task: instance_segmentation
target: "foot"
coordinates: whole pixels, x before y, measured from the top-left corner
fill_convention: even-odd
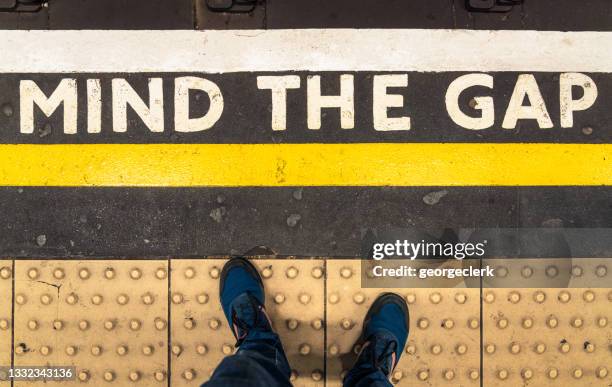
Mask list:
[[[375,300],[364,319],[362,336],[364,343],[355,366],[373,367],[380,370],[388,377],[396,366],[404,349],[409,330],[409,316],[407,304],[399,295],[392,293],[383,293]]]
[[[263,283],[256,268],[246,259],[240,257],[229,259],[223,268],[220,278],[220,297],[223,310],[237,342],[236,347],[240,346],[250,332],[257,331],[272,331],[271,323],[265,311],[265,296]]]

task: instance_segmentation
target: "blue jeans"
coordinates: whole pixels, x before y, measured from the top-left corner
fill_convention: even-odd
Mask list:
[[[210,380],[202,385],[202,387],[258,387],[291,386],[289,379],[291,373],[291,369],[286,357],[281,341],[277,334],[273,332],[250,332],[236,354],[225,358],[217,367]],[[367,386],[384,387],[392,386],[383,373],[367,362],[358,362],[348,373],[344,381],[344,387],[363,387]]]

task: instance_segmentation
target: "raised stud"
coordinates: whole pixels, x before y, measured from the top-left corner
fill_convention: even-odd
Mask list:
[[[552,329],[552,328],[556,328],[558,325],[558,319],[554,316],[552,315],[548,317],[547,322],[547,326]]]
[[[63,269],[61,268],[57,268],[53,270],[53,276],[54,278],[60,280],[58,279],[62,279],[65,277],[65,273]]]
[[[579,328],[583,326],[583,319],[580,317],[576,317],[572,319],[571,324],[574,328]]]
[[[154,319],[154,325],[157,330],[163,330],[166,328],[167,324],[166,320],[163,319],[158,317]]]
[[[8,267],[3,267],[1,268],[0,269],[0,278],[5,279],[5,280],[10,278],[12,274],[12,270]]]
[[[606,367],[598,367],[595,372],[597,378],[603,379],[607,377],[608,373],[608,371]]]
[[[154,295],[149,292],[147,292],[141,296],[141,300],[143,304],[148,305],[149,305],[153,304],[155,299]]]
[[[292,279],[296,278],[298,276],[299,272],[297,268],[293,266],[292,266],[288,268],[285,273],[287,278]]]
[[[549,368],[547,372],[547,376],[551,379],[555,379],[557,378],[559,374],[559,370],[556,368]]]
[[[337,344],[332,344],[328,347],[328,351],[327,351],[329,355],[334,356],[338,355],[339,352],[339,348]]]
[[[43,345],[43,346],[40,347],[39,352],[44,356],[48,356],[51,352],[51,348],[48,346]]]
[[[167,272],[166,268],[162,267],[161,267],[156,270],[155,275],[156,278],[161,280],[167,278]]]
[[[195,370],[191,369],[187,369],[183,371],[182,376],[185,380],[190,381],[194,379],[196,375],[196,374]]]
[[[449,318],[450,319],[447,319],[443,320],[442,325],[445,329],[451,329],[453,328],[455,324],[453,320]]]
[[[125,305],[129,302],[129,298],[128,295],[125,294],[121,294],[117,296],[116,302],[120,305]]]
[[[508,318],[507,320],[504,316],[497,321],[497,327],[501,329],[504,329],[508,327],[509,323]]]
[[[607,325],[608,321],[606,317],[599,317],[597,320],[597,326],[601,328],[605,328]]]
[[[455,348],[455,352],[459,355],[463,355],[466,353],[467,353],[468,348],[467,347],[465,344],[458,344]]]
[[[182,346],[179,344],[175,344],[171,346],[171,351],[173,355],[178,356],[183,352]]]
[[[139,380],[141,376],[140,372],[138,371],[130,371],[129,375],[129,379],[133,382],[135,382]]]
[[[185,269],[184,274],[185,278],[188,279],[192,279],[195,277],[196,273],[195,269],[193,267],[189,267]]]
[[[112,268],[106,268],[104,272],[104,277],[109,280],[114,278],[116,274],[115,270]]]
[[[347,318],[343,318],[340,323],[340,326],[345,330],[350,330],[354,325],[353,321]]]
[[[437,304],[441,302],[442,298],[441,294],[437,292],[433,292],[435,293],[431,293],[429,297],[430,302],[434,304]]]
[[[485,302],[490,304],[494,302],[495,300],[495,294],[492,292],[488,292],[486,293],[485,293],[483,298]]]
[[[455,295],[455,301],[459,304],[465,304],[467,300],[467,296],[465,293],[461,292]]]
[[[120,356],[125,356],[128,352],[128,347],[125,345],[118,345],[116,349],[116,353]]]
[[[53,329],[58,331],[63,329],[64,327],[64,323],[62,320],[58,319],[57,319],[52,322]]]
[[[405,297],[407,303],[410,304],[414,304],[416,301],[416,295],[413,293],[408,293]]]
[[[476,318],[470,318],[468,321],[468,327],[472,329],[476,329],[479,328],[479,320]]]
[[[70,305],[75,305],[78,301],[78,296],[74,293],[70,293],[66,298],[66,303]]]
[[[429,377],[429,371],[427,370],[420,370],[417,372],[417,376],[419,380],[424,381],[428,379]]]
[[[223,344],[222,347],[222,353],[225,355],[231,355],[233,352],[233,348],[231,345],[227,344]]]
[[[90,379],[90,375],[88,371],[84,370],[83,370],[78,373],[78,377],[79,381],[84,382],[88,381]]]
[[[607,267],[603,265],[600,265],[595,268],[595,273],[597,277],[605,277],[607,274]]]
[[[79,277],[83,280],[90,278],[90,271],[86,268],[81,268],[78,273]]]
[[[570,351],[571,347],[569,343],[565,341],[562,341],[559,347],[560,352],[564,353],[568,353]]]
[[[582,369],[578,367],[579,368],[575,368],[572,372],[572,376],[577,379],[578,379],[582,378],[583,374],[583,370]]]
[[[141,349],[141,352],[146,356],[151,356],[154,352],[154,347],[151,345],[143,345]]]
[[[534,271],[530,266],[524,266],[521,270],[521,275],[525,278],[529,278],[533,275]]]
[[[588,290],[583,293],[583,300],[588,303],[593,302],[595,299],[595,293],[592,291]]]
[[[131,330],[136,331],[140,329],[142,325],[141,321],[140,321],[137,319],[131,319],[129,323],[129,326]]]
[[[473,369],[468,372],[468,377],[472,380],[477,380],[479,377],[479,371],[475,369]]]
[[[182,294],[177,292],[175,292],[172,296],[172,302],[175,304],[180,304],[183,302],[184,298]]]
[[[142,276],[142,272],[140,269],[136,268],[132,268],[129,273],[131,279],[136,280],[140,279]]]
[[[15,302],[19,305],[24,305],[27,301],[27,297],[23,294],[20,293],[15,296]]]
[[[429,320],[426,318],[420,318],[417,322],[417,326],[421,329],[426,329],[429,325]]]
[[[281,293],[277,293],[274,297],[274,302],[277,304],[282,304],[285,300],[285,296]]]
[[[6,319],[0,319],[0,330],[7,330],[9,328],[10,324],[8,320]]]
[[[359,292],[355,294],[354,293],[353,300],[354,302],[359,305],[364,303],[366,299],[366,297],[363,293]]]
[[[29,329],[33,331],[38,329],[39,325],[37,321],[35,320],[29,320],[27,325]]]
[[[521,370],[521,374],[522,378],[527,380],[532,379],[534,375],[533,370],[529,369],[531,368],[526,368]]]
[[[515,342],[510,344],[509,349],[510,353],[515,354],[516,354],[520,353],[521,349],[520,345],[517,343]]]
[[[195,321],[191,318],[188,318],[184,320],[183,324],[185,329],[190,330],[194,329],[196,325]]]
[[[565,291],[561,291],[558,296],[558,300],[562,303],[567,303],[571,300],[571,296],[569,292]]]
[[[317,382],[322,380],[323,376],[323,372],[319,370],[313,370],[311,374],[311,376],[312,380]]]
[[[337,293],[333,293],[329,295],[328,300],[330,304],[337,304],[340,300],[340,298],[338,294]]]
[[[30,268],[27,273],[28,277],[32,280],[34,280],[38,278],[39,276],[39,271],[35,268]]]
[[[104,322],[104,328],[109,331],[114,329],[116,324],[114,320],[111,320],[109,319]]]
[[[159,370],[154,372],[154,377],[156,381],[161,382],[165,380],[166,379],[166,375],[165,371]]]
[[[196,297],[196,301],[200,304],[205,304],[209,301],[209,297],[208,294],[204,293],[199,293]]]
[[[313,319],[311,322],[311,327],[316,330],[318,330],[322,329],[323,325],[323,321],[320,319]]]
[[[66,354],[69,356],[75,356],[77,352],[77,348],[74,346],[67,346],[65,349]]]
[[[53,299],[49,294],[42,294],[40,298],[41,304],[46,305],[52,304],[51,303]]]
[[[97,345],[95,345],[91,347],[90,351],[93,356],[97,356],[96,357],[101,355],[103,351],[102,347]]]
[[[541,354],[545,352],[546,350],[546,345],[543,343],[537,343],[534,347],[534,352],[538,353],[536,354]]]
[[[311,298],[311,296],[310,295],[306,293],[301,293],[298,298],[300,303],[304,305],[308,304],[310,302]]]
[[[208,324],[211,329],[215,330],[219,329],[219,328],[221,324],[219,320],[215,318],[211,318]]]
[[[91,303],[95,305],[100,305],[103,301],[103,297],[101,295],[97,294],[95,295],[93,295],[91,299]]]
[[[196,353],[202,356],[203,355],[205,355],[208,351],[208,349],[206,345],[204,344],[197,344],[196,347]]]
[[[455,376],[455,372],[453,370],[449,369],[443,371],[443,376],[445,380],[449,381],[453,380]]]
[[[521,298],[520,293],[516,292],[517,291],[513,291],[509,293],[508,297],[508,301],[514,304],[518,303],[519,302]]]
[[[295,319],[289,319],[286,321],[286,325],[289,330],[293,331],[297,329],[299,325],[299,322]]]
[[[323,277],[324,272],[323,268],[319,267],[314,267],[311,272],[312,277],[316,279],[319,279]]]
[[[558,275],[559,271],[557,267],[553,265],[549,265],[551,266],[547,266],[545,270],[545,274],[550,278],[554,278]]]
[[[218,279],[220,275],[220,270],[217,266],[213,266],[209,271],[209,276],[213,279]]]
[[[583,270],[581,266],[573,265],[571,271],[571,275],[574,277],[581,277],[583,274]]]
[[[529,317],[524,317],[522,321],[522,327],[526,329],[528,329],[532,328],[534,323],[533,319]]]
[[[299,346],[299,353],[303,356],[309,355],[311,352],[311,346],[308,344],[304,343]]]
[[[271,266],[265,266],[261,271],[261,275],[264,279],[268,279],[272,277],[273,275],[273,271]]]
[[[508,378],[509,374],[509,372],[505,369],[501,369],[497,371],[497,376],[500,380],[504,380]]]
[[[585,352],[589,353],[593,353],[595,350],[595,345],[593,343],[589,342],[585,342],[584,344],[584,348]]]
[[[109,370],[104,372],[103,377],[105,381],[110,382],[114,380],[115,378],[115,374],[113,371]]]
[[[439,344],[435,344],[431,346],[430,350],[433,355],[438,355],[442,352],[442,348]]]
[[[496,349],[496,346],[494,344],[490,343],[491,344],[486,344],[484,348],[486,353],[488,354],[492,354],[495,353]]]
[[[536,303],[540,303],[540,304],[544,302],[546,298],[546,294],[542,291],[536,291],[534,294],[533,298]]]
[[[353,272],[351,268],[347,267],[344,267],[340,269],[340,273],[341,277],[346,279],[350,278],[353,274]]]

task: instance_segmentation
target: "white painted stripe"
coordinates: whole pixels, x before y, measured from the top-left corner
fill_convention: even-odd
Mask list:
[[[550,71],[612,72],[612,32],[504,31],[436,30],[308,29],[303,30],[155,31],[109,31],[103,30],[69,31],[0,31],[0,73],[133,72],[205,72],[212,73],[246,71],[435,71]]]

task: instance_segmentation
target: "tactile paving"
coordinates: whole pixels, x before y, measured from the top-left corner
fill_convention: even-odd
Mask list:
[[[167,302],[168,288],[167,261],[86,261],[67,260],[63,261],[15,261],[15,366],[39,366],[48,365],[76,367],[76,378],[72,383],[87,382],[92,385],[101,385],[106,382],[112,382],[116,385],[130,385],[138,381],[145,385],[165,385],[167,365],[167,323],[168,313]],[[16,386],[40,383],[41,382],[15,382]]]
[[[363,319],[369,307],[379,294],[385,292],[394,292],[404,297],[408,303],[410,316],[410,333],[405,351],[392,376],[392,382],[401,385],[441,385],[445,382],[451,385],[476,386],[480,384],[480,318],[479,289],[451,288],[429,289],[425,288],[413,289],[389,289],[361,288],[361,260],[328,260],[327,265],[327,341],[327,375],[328,385],[340,385],[345,372],[351,367],[360,348],[354,345],[360,335]]]
[[[187,260],[172,260],[171,298],[172,332],[172,386],[198,385],[209,378],[217,365],[224,357],[233,353],[235,340],[230,331],[218,300],[219,278],[225,259]],[[322,385],[324,364],[323,356],[324,338],[324,260],[264,260],[252,260],[261,273],[266,291],[266,308],[276,330],[281,337],[289,362],[293,369],[292,380],[295,385]]]
[[[12,321],[12,260],[0,260],[0,366],[9,366],[11,363],[11,357],[12,335],[11,331]],[[1,381],[2,377],[0,377],[0,386],[9,386],[11,382],[5,381]]]
[[[267,292],[267,310],[283,342],[293,371],[292,380],[296,386],[340,385],[342,376],[352,365],[358,350],[354,345],[360,334],[363,317],[376,296],[382,292],[394,291],[407,299],[411,317],[408,344],[391,380],[397,385],[502,386],[526,385],[541,386],[607,386],[611,384],[612,332],[610,328],[612,294],[608,261],[574,260],[571,265],[555,265],[554,261],[522,260],[512,263],[490,260],[485,262],[501,270],[503,281],[485,284],[485,288],[362,288],[360,260],[328,259],[252,259],[263,277]],[[66,384],[129,386],[197,386],[208,378],[223,357],[234,353],[234,341],[218,301],[218,281],[225,259],[121,260],[7,260],[0,260],[0,365],[10,365],[12,351],[15,366],[75,366],[77,379]],[[565,270],[571,270],[570,288],[558,288],[555,281],[544,282],[541,288],[512,287],[525,279],[539,277],[552,279],[563,274]],[[43,382],[14,382],[15,387]]]
[[[501,275],[494,288],[483,288],[483,381],[486,386],[508,386],[523,385],[546,386],[612,386],[612,334],[610,318],[612,298],[607,262],[602,259],[590,259],[558,260],[527,259],[523,260],[487,260],[487,264],[493,264]],[[571,284],[589,285],[593,287],[556,288],[550,287],[515,288],[507,286],[538,277],[538,281],[531,284],[553,284],[561,278],[568,278]]]

